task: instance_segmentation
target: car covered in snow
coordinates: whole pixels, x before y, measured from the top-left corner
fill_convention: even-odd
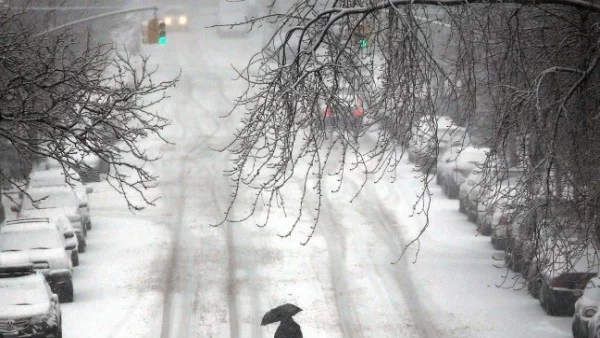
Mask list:
[[[5,221],[1,226],[15,224],[25,224],[28,222],[37,222],[48,223],[54,225],[63,233],[67,246],[75,248],[73,249],[67,250],[71,258],[72,264],[74,266],[79,266],[79,250],[78,241],[75,232],[75,230],[65,214],[61,210],[47,209],[39,209],[37,210],[30,210],[20,216],[20,218]]]
[[[450,198],[455,198],[459,197],[459,191],[460,187],[470,173],[483,164],[489,151],[489,148],[479,148],[472,146],[463,146],[461,143],[448,148],[445,153],[440,156],[440,159],[437,163],[437,183],[441,185],[444,192]]]
[[[575,311],[573,317],[572,328],[573,338],[587,338],[589,335],[589,325],[591,320],[596,313],[600,304],[600,278],[594,276],[586,285],[582,295],[575,303]]]
[[[9,338],[62,338],[62,316],[58,296],[52,292],[43,275],[34,271],[32,264],[16,266],[0,266],[0,337]]]
[[[67,245],[62,233],[55,225],[41,222],[28,222],[24,223],[6,224],[0,227],[0,266],[20,264],[25,262],[33,264],[34,268],[43,273],[53,292],[59,295],[61,302],[73,302],[73,287],[71,258],[66,250],[74,250],[74,245]]]
[[[479,168],[475,168],[468,174],[464,181],[461,185],[459,189],[459,196],[458,194],[459,202],[459,211],[464,214],[468,214],[467,205],[468,207],[468,196],[471,190],[478,186],[479,183],[483,176],[482,170]]]
[[[76,194],[70,186],[66,185],[58,186],[42,187],[27,189],[21,205],[12,209],[17,213],[17,217],[21,217],[30,214],[36,210],[58,211],[62,212],[67,216],[73,227],[78,241],[78,248],[80,253],[85,252],[87,243],[86,239],[87,235],[85,212],[87,205],[78,199]]]
[[[432,146],[435,141],[435,130],[438,134],[442,134],[454,125],[452,118],[445,116],[438,116],[424,115],[426,116],[421,116],[411,128],[411,135],[408,143],[408,147],[407,151],[409,160],[420,166],[424,165],[430,155],[429,153],[434,150]]]
[[[93,192],[93,188],[81,183],[81,178],[75,170],[70,169],[66,172],[62,169],[54,169],[39,171],[34,171],[29,175],[27,188],[57,187],[66,186],[72,187],[80,203],[84,205],[82,208],[83,221],[86,227],[86,230],[91,230],[92,227],[88,193],[89,194]]]
[[[535,258],[532,262],[533,267],[529,268],[530,274],[528,283],[535,283],[540,304],[547,314],[555,316],[560,315],[574,316],[575,304],[584,291],[587,284],[592,278],[598,275],[599,269],[595,247],[585,245],[585,240],[573,229],[567,229],[571,232],[567,238],[561,238],[563,234],[548,234],[548,239],[535,246]]]

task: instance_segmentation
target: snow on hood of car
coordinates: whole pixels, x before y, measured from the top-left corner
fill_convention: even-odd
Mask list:
[[[55,248],[53,249],[41,249],[21,251],[0,252],[0,266],[8,266],[43,261],[47,261],[51,269],[65,269],[69,267],[64,266],[65,254],[65,248]]]
[[[49,301],[46,303],[35,304],[23,305],[9,305],[3,304],[0,308],[0,318],[2,319],[23,318],[35,316],[44,314],[48,312],[50,305]]]

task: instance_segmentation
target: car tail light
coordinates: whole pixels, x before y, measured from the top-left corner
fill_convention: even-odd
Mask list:
[[[330,117],[332,114],[332,112],[330,108],[328,106],[325,110],[325,116]]]
[[[597,311],[597,309],[595,308],[589,308],[585,310],[583,314],[585,315],[583,316],[590,318],[588,317],[593,317],[594,315]]]
[[[364,114],[364,110],[360,107],[358,107],[354,112],[354,116],[357,117],[362,117]]]

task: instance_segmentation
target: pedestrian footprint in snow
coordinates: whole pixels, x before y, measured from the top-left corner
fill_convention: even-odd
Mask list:
[[[267,312],[263,317],[261,324],[262,326],[277,322],[281,322],[273,338],[302,338],[303,336],[300,326],[293,320],[292,316],[303,310],[298,307],[288,303],[275,308]]]

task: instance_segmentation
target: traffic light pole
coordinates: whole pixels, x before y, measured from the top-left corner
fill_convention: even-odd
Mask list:
[[[82,23],[96,20],[112,16],[144,11],[153,10],[155,17],[158,10],[158,6],[151,6],[149,7],[145,7],[125,9],[120,10],[101,14],[81,19],[77,20],[64,24],[51,28],[43,32],[38,33],[33,37],[39,37],[62,29]]]

